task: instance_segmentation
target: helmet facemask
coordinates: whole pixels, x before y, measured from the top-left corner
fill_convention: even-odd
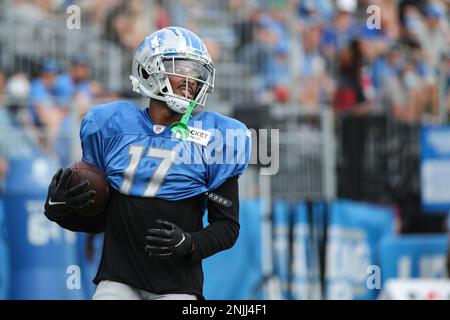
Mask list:
[[[213,90],[214,69],[208,69],[207,65],[204,64],[197,60],[174,57],[165,57],[162,59],[161,70],[164,75],[163,80],[164,84],[160,89],[160,94],[164,96],[167,104],[171,109],[181,113],[185,113],[192,98],[198,106],[204,107],[205,105],[208,94]],[[183,83],[185,94],[181,95],[174,92],[178,88],[173,88],[169,77],[178,77],[184,79]],[[195,92],[190,92],[190,89],[194,90],[190,85],[191,81],[195,81],[196,85]],[[189,97],[189,92],[191,93],[192,97]]]

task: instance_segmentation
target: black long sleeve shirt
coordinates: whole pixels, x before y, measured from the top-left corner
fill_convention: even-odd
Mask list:
[[[153,293],[175,293],[194,294],[203,299],[203,273],[201,260],[233,246],[239,234],[239,209],[238,182],[237,178],[232,178],[226,181],[213,192],[233,202],[231,207],[227,207],[212,201],[208,201],[204,194],[178,201],[171,201],[155,198],[148,198],[127,196],[113,191],[106,211],[94,218],[85,218],[72,214],[61,220],[49,219],[58,223],[61,227],[74,231],[93,233],[105,232],[103,252],[98,272],[94,280],[96,284],[103,280],[109,280],[121,282]],[[191,232],[194,250],[192,255],[160,260],[149,256],[145,251],[145,236],[148,229],[153,227],[157,219],[164,219],[176,224],[185,232]],[[204,229],[202,221],[207,208],[209,226]]]

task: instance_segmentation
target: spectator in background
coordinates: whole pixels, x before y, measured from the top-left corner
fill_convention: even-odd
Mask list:
[[[5,93],[4,86],[5,88],[5,77],[2,71],[0,69],[0,117],[1,117],[5,116],[2,114],[4,109],[5,99],[4,95]],[[6,176],[7,168],[7,163],[5,158],[0,151],[0,194],[1,194],[4,177]]]
[[[363,57],[359,40],[354,39],[348,45],[340,51],[338,63],[339,73],[338,71],[337,87],[334,99],[334,108],[339,113],[345,113],[350,112],[359,114],[366,113],[368,100],[364,94],[363,83]]]
[[[103,29],[109,9],[118,5],[121,0],[65,0],[63,7],[65,13],[67,7],[74,4],[80,7],[82,13],[81,17],[83,26],[85,24],[90,24],[94,29],[100,33]]]
[[[400,26],[398,14],[398,1],[386,0],[370,0],[367,5],[376,5],[382,9],[381,20],[381,29],[377,29],[389,40],[389,45],[393,45],[394,43],[399,41],[400,37]]]
[[[80,124],[82,119],[92,106],[99,102],[94,100],[93,92],[90,88],[86,87],[80,91],[74,91],[73,94],[71,104],[72,112],[66,115],[60,125],[57,136],[54,141],[53,149],[60,161],[60,166],[67,166],[75,159],[79,159],[81,155],[81,150],[79,145],[77,142],[78,133],[77,129]]]
[[[444,64],[443,62],[444,69],[443,67],[444,77],[443,75],[444,80],[443,89],[446,108],[447,114],[449,114],[450,116],[450,48],[449,48],[444,56]]]
[[[253,41],[244,51],[246,63],[250,64],[255,72],[258,76],[259,81],[255,83],[255,92],[260,101],[264,103],[271,103],[275,98],[282,101],[286,100],[285,94],[281,93],[281,95],[274,91],[280,89],[286,85],[290,78],[289,63],[288,55],[289,49],[289,41],[287,37],[287,31],[280,20],[275,20],[268,14],[258,15],[259,21],[254,30]],[[273,9],[272,15],[277,15],[280,11],[277,9]],[[275,92],[279,97],[274,97]],[[281,16],[277,17],[282,20]]]
[[[6,78],[2,70],[0,70],[0,106],[5,105],[5,92]]]
[[[57,103],[54,90],[59,68],[55,62],[51,61],[47,61],[42,65],[40,75],[31,82],[30,97],[31,108],[30,109],[33,121],[38,128],[43,128],[55,133],[61,122],[67,113],[67,109]]]
[[[289,26],[288,28],[289,20],[289,11],[288,2],[281,0],[273,0],[269,1],[269,5],[268,12],[270,18],[273,22],[271,27],[277,34],[279,45],[287,44],[290,42],[289,35]]]
[[[275,49],[274,55],[274,59],[268,61],[268,68],[270,68],[267,72],[268,76],[267,78],[268,88],[271,89],[271,96],[268,102],[272,102],[287,103],[289,100],[289,84],[292,79],[291,74],[288,51],[288,46],[285,44],[279,44]]]
[[[2,194],[4,186],[4,180],[6,176],[8,169],[8,164],[6,160],[3,155],[0,154],[0,195]]]
[[[11,106],[24,107],[27,105],[30,93],[30,82],[28,78],[27,74],[21,71],[17,71],[8,77],[6,85],[6,93],[8,97],[8,105]]]
[[[388,52],[383,67],[379,67],[378,81],[379,85],[377,97],[378,106],[380,107],[382,112],[387,114],[402,122],[414,122],[420,119],[420,106],[424,98],[420,94],[421,90],[415,90],[414,87],[422,88],[418,84],[419,79],[416,74],[414,69],[407,59],[401,54],[399,46],[395,45]]]
[[[356,1],[337,1],[336,6],[337,11],[332,22],[324,27],[321,42],[321,49],[322,53],[329,63],[333,63],[336,59],[339,53],[339,51],[346,47],[354,36],[357,29],[356,24],[352,15],[355,11],[357,5]]]
[[[300,74],[300,84],[301,88],[300,93],[300,101],[302,105],[309,109],[317,108],[320,104],[329,102],[331,94],[333,90],[333,85],[326,72],[326,61],[320,53],[320,48],[321,30],[320,25],[316,24],[310,26],[309,30],[303,30],[301,34],[303,41],[303,51]]]
[[[441,57],[445,50],[449,46],[448,29],[448,22],[444,19],[446,15],[445,8],[440,1],[432,1],[434,2],[429,2],[425,8],[425,16],[421,15],[419,11],[416,10],[412,12],[412,17],[407,15],[408,29],[415,40],[419,41],[420,47],[424,49],[425,54],[424,61],[430,66],[433,71],[432,75],[434,81],[437,80],[435,76]]]
[[[396,119],[404,121],[410,121],[412,116],[404,89],[400,80],[399,75],[403,67],[404,62],[400,52],[398,46],[393,46],[388,51],[386,57],[380,57],[376,63],[376,78],[378,97],[379,101],[377,101],[380,109],[379,111],[384,114],[393,115]]]
[[[446,18],[446,10],[444,5],[441,1],[436,0],[429,1],[419,9],[413,6],[405,6],[403,14],[407,38],[413,43],[416,43],[414,50],[415,55],[414,59],[420,76],[423,80],[422,87],[425,101],[423,101],[425,110],[425,114],[430,113],[433,120],[437,120],[438,108],[438,84],[437,80],[443,54],[449,45],[449,39],[448,35],[449,27]],[[421,56],[417,57],[418,52],[417,47],[422,49]]]
[[[292,72],[290,64],[289,47],[290,43],[288,23],[289,23],[289,10],[288,3],[284,1],[274,0],[269,1],[268,12],[270,19],[263,23],[276,35],[276,43],[270,47],[269,56],[267,60],[268,65],[265,73],[267,78],[267,88],[271,89],[273,98],[276,102],[285,103],[289,101],[289,84],[294,77],[291,74]]]
[[[29,115],[27,111],[30,91],[30,83],[25,73],[19,71],[11,75],[6,80],[0,70],[0,101],[1,113],[0,117],[4,120],[0,125],[9,126],[20,127],[21,129],[25,129],[25,127],[32,127],[33,124],[28,116]],[[17,148],[21,148],[18,145]]]
[[[281,43],[279,35],[274,27],[274,23],[269,20],[262,22],[256,32],[256,41],[253,47],[247,52],[251,54],[248,58],[250,58],[250,63],[254,64],[256,68],[256,74],[259,75],[260,83],[256,85],[256,94],[266,102],[270,102],[271,93],[270,91],[273,86],[273,78],[277,63],[277,56],[283,55],[283,50],[282,46],[287,44]]]
[[[101,103],[101,101],[117,97],[104,92],[101,84],[95,81],[91,80],[91,64],[88,57],[84,54],[77,54],[72,57],[71,66],[69,72],[61,75],[57,78],[54,87],[55,98],[63,105],[67,105],[69,111],[61,122],[58,131],[57,137],[54,142],[54,150],[61,161],[61,165],[67,166],[77,156],[77,152],[80,152],[79,147],[74,138],[78,136],[77,129],[82,119],[92,106]]]
[[[105,38],[115,43],[123,48],[132,52],[137,48],[142,39],[154,26],[151,25],[152,18],[151,15],[153,12],[150,7],[148,2],[136,0],[121,0],[121,2],[109,11],[105,23]]]
[[[25,127],[29,128],[33,127],[33,122],[30,115],[27,111],[27,107],[29,102],[30,90],[30,84],[29,80],[27,76],[24,72],[18,71],[10,76],[7,81],[6,85],[7,107],[13,117],[15,122]]]
[[[259,67],[265,58],[259,47],[257,36],[258,35],[258,31],[261,27],[262,20],[265,19],[262,8],[254,2],[254,6],[250,8],[250,11],[243,21],[234,25],[234,30],[237,40],[236,42],[235,53],[236,60],[250,67],[251,71],[256,73],[260,72]]]
[[[398,4],[399,10],[398,12],[399,16],[399,21],[401,25],[401,26],[405,27],[407,24],[407,19],[406,14],[407,8],[413,7],[413,8],[419,12],[420,12],[424,13],[427,2],[428,1],[418,0],[400,0]]]
[[[57,136],[54,141],[53,149],[58,157],[61,166],[67,166],[75,159],[79,159],[81,155],[81,149],[77,139],[78,135],[78,129],[82,119],[87,113],[92,105],[90,105],[83,103],[81,104],[73,104],[77,109],[76,114],[73,114],[66,117],[64,119],[61,123]]]
[[[68,105],[73,98],[79,101],[86,101],[86,103],[91,103],[94,96],[99,93],[95,84],[90,81],[91,71],[90,63],[88,57],[83,54],[77,54],[72,57],[71,66],[69,72],[61,75],[56,79],[53,91],[58,101],[62,105]]]
[[[16,18],[30,22],[36,22],[44,19],[48,17],[51,12],[49,4],[52,2],[50,1],[42,0],[38,1],[20,0],[13,0],[12,5],[10,9],[10,14]]]
[[[426,24],[428,32],[423,36],[418,38],[423,49],[423,57],[422,64],[428,70],[424,76],[425,84],[426,88],[429,93],[429,102],[431,109],[432,119],[437,120],[439,104],[439,90],[438,77],[445,52],[450,47],[449,26],[447,18],[446,20],[447,13],[443,4],[439,1],[433,1],[427,6],[426,13]]]
[[[8,169],[8,161],[13,158],[29,155],[31,151],[31,147],[29,143],[25,138],[23,130],[17,124],[5,104],[6,103],[5,94],[5,88],[6,82],[4,73],[0,69],[0,190],[2,189],[2,185]]]
[[[160,29],[171,26],[171,19],[167,9],[164,4],[164,0],[157,0],[155,4],[154,15],[154,21],[155,27],[156,29]]]
[[[124,1],[121,1],[119,4],[110,9],[106,17],[105,22],[104,35],[105,39],[110,41],[125,49],[127,48],[124,42],[123,38],[123,34],[128,32],[129,16],[129,12]]]
[[[175,1],[170,1],[166,2],[165,6],[169,13],[172,23],[172,25],[179,26],[184,26],[188,25],[189,21],[188,20],[188,15],[186,14],[192,5],[196,5],[195,4],[194,0],[179,0]]]
[[[333,1],[331,0],[303,0],[298,2],[298,14],[301,21],[307,21],[307,24],[320,22],[324,21],[328,21],[333,19],[334,12]]]
[[[221,47],[220,45],[215,39],[211,38],[205,38],[204,42],[210,55],[212,60],[215,61],[221,61],[222,58],[220,52],[221,54]]]

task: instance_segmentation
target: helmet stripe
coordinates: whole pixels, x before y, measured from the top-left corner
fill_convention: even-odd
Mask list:
[[[193,48],[198,50],[199,52],[200,50],[200,54],[203,54],[202,49],[201,43],[198,38],[198,37],[193,34],[189,34],[190,42],[191,40],[192,46]]]
[[[188,34],[183,28],[179,28],[179,29],[181,32],[185,41],[187,47],[192,47],[191,39],[190,38]]]
[[[166,29],[170,30],[171,31],[176,35],[178,35],[177,30],[175,28],[167,27]]]

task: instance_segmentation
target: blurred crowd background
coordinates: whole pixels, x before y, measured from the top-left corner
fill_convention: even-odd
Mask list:
[[[393,206],[398,218],[398,230],[405,232],[445,232],[447,212],[435,215],[422,215],[420,199],[419,128],[424,125],[448,123],[450,107],[450,44],[449,17],[450,1],[446,0],[226,0],[222,1],[190,0],[0,0],[0,196],[10,160],[39,150],[64,166],[80,156],[78,136],[80,119],[92,106],[117,99],[129,99],[144,107],[148,102],[132,93],[129,77],[134,50],[145,36],[160,28],[173,25],[183,26],[195,32],[205,41],[216,67],[216,88],[206,107],[239,118],[251,128],[277,128],[282,130],[280,142],[280,171],[272,178],[271,195],[293,201],[304,199],[310,201],[342,198]],[[80,28],[71,29],[67,23],[72,13],[70,5],[79,6],[81,15]],[[257,184],[250,182],[243,192],[249,197],[258,195]],[[373,28],[376,14],[379,8],[380,28]],[[375,11],[367,11],[374,4]]]
[[[364,159],[361,148],[368,143],[368,127],[384,132],[385,121],[406,124],[406,137],[415,125],[446,122],[450,103],[450,65],[448,1],[442,0],[375,0],[371,1],[339,0],[192,1],[82,0],[1,0],[0,5],[0,95],[1,128],[9,128],[0,135],[0,179],[6,175],[8,158],[26,150],[28,146],[41,149],[67,164],[79,154],[76,138],[79,120],[93,105],[119,98],[140,99],[132,94],[128,77],[134,50],[145,36],[162,27],[173,25],[185,26],[197,33],[205,40],[217,69],[216,93],[210,97],[208,108],[236,116],[254,128],[284,125],[298,113],[317,114],[325,108],[332,110],[337,120],[338,172],[344,174],[350,165],[354,173],[338,180],[338,185],[348,185],[346,178],[354,177],[354,191],[338,189],[347,197],[383,201],[396,191],[386,190],[376,197],[361,194],[361,179],[369,175],[356,161]],[[404,182],[414,187],[413,193],[418,193],[418,168],[414,161],[418,156],[414,141],[407,140],[407,145],[412,145],[413,151],[405,157],[412,168],[406,175],[413,180]],[[80,29],[69,29],[66,23],[71,13],[71,4],[80,7]],[[373,28],[373,12],[366,9],[375,4],[379,10],[378,28]],[[274,117],[282,120],[277,125]],[[381,192],[377,188],[372,194]]]

